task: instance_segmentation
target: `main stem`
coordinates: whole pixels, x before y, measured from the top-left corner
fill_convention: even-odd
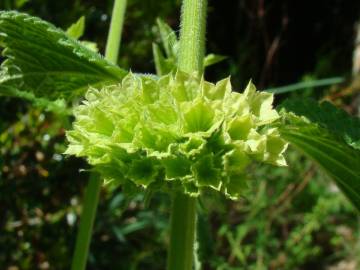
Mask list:
[[[98,204],[102,181],[99,175],[92,173],[89,180],[88,186],[86,187],[79,230],[77,235],[74,255],[71,268],[73,270],[85,270],[89,249],[96,212]],[[126,0],[115,0],[109,32],[105,54],[106,59],[116,64],[118,57],[121,40],[121,35],[126,7]]]
[[[190,73],[198,72],[200,76],[203,72],[203,63],[205,51],[205,42],[206,20],[207,0],[183,0],[181,21],[180,40],[180,44],[178,62],[178,68],[183,71]]]
[[[196,199],[181,193],[174,193],[172,203],[170,227],[170,242],[168,254],[167,270],[192,270],[194,257],[194,248],[196,216]],[[179,55],[178,60],[178,68],[183,71],[190,73],[196,72],[201,76],[203,72],[203,63],[205,48],[205,36],[207,0],[183,0],[182,8]]]

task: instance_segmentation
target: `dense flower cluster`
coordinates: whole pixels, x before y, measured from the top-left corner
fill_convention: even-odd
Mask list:
[[[229,77],[214,84],[185,73],[179,72],[157,78],[128,74],[120,84],[102,89],[89,89],[84,102],[75,109],[75,121],[72,130],[67,132],[67,138],[70,143],[66,153],[87,158],[88,162],[107,180],[116,181],[124,185],[132,185],[160,189],[178,189],[193,196],[198,196],[203,188],[211,188],[222,192],[232,199],[238,198],[246,184],[246,168],[252,160],[269,163],[280,166],[286,165],[283,155],[287,145],[280,137],[276,128],[269,128],[268,125],[279,118],[278,114],[272,107],[273,95],[265,92],[257,92],[254,85],[250,82],[243,93],[232,92]]]

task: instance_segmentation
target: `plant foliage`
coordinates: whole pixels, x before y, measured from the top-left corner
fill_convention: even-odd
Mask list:
[[[350,200],[359,211],[360,209],[360,158],[359,145],[360,123],[359,119],[353,118],[348,115],[343,111],[338,109],[326,101],[318,106],[317,102],[306,100],[293,101],[285,102],[283,106],[283,113],[285,120],[280,130],[282,137],[305,153],[319,164],[335,181],[339,187]]]
[[[60,98],[65,98],[68,100],[83,95],[89,86],[101,86],[109,84],[114,84],[123,78],[127,72],[105,60],[104,58],[51,24],[40,19],[26,14],[13,11],[0,11],[0,46],[4,48],[3,52],[3,56],[7,58],[3,63],[1,67],[0,82],[0,93],[3,95],[22,97],[22,92],[31,92],[34,97],[40,97],[52,100]]]
[[[355,149],[360,150],[360,119],[356,117],[352,117],[347,113],[343,110],[337,108],[329,102],[326,101],[319,104],[317,101],[310,99],[289,99],[282,104],[282,107],[291,112],[295,113],[296,115],[303,116],[312,122],[317,124],[321,127],[327,129],[331,133],[339,138],[344,140],[344,142]]]

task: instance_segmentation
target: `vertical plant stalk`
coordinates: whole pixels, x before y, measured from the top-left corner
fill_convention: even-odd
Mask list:
[[[181,193],[174,193],[172,204],[170,226],[170,243],[168,253],[167,270],[192,270],[194,257],[194,248],[196,216],[196,199]],[[178,60],[178,68],[183,71],[190,73],[197,72],[200,76],[203,72],[203,62],[205,51],[205,37],[207,0],[183,0],[182,9],[180,37],[180,44]]]
[[[192,270],[194,248],[196,216],[196,198],[193,198],[181,193],[173,193],[173,199],[171,213],[170,244],[168,254],[168,261],[167,270]]]
[[[75,250],[71,268],[73,270],[85,270],[86,266],[95,217],[99,199],[100,189],[101,191],[102,180],[98,174],[92,173],[89,180],[88,186],[86,187],[83,204],[83,212],[82,210],[80,225],[76,240]],[[126,0],[115,0],[110,26],[105,54],[106,59],[116,64],[118,57],[121,40],[121,36],[126,8]]]
[[[207,0],[183,0],[181,20],[180,40],[180,44],[178,62],[178,68],[189,73],[198,72],[200,76],[203,72],[203,61],[205,53],[205,40],[206,22]]]
[[[109,33],[106,46],[105,54],[105,58],[110,61],[116,64],[118,58],[121,41],[121,36],[123,27],[126,8],[127,2],[127,0],[115,0],[114,6],[113,8],[112,17],[110,25]]]
[[[75,249],[71,270],[84,270],[86,267],[86,265],[91,238],[93,226],[96,214],[102,182],[101,178],[96,173],[92,173],[90,176],[89,182],[86,188],[84,198],[80,224],[79,230],[77,236]]]

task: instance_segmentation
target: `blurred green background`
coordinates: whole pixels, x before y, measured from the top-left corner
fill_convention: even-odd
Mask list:
[[[201,199],[199,221],[200,258],[204,262],[203,269],[310,270],[360,270],[360,221],[358,215],[332,182],[310,161],[290,147],[287,157],[289,168],[278,168],[254,165],[250,190],[240,201],[231,202],[216,194],[207,194]],[[226,60],[209,68],[206,75],[208,80],[215,81],[231,74],[234,88],[241,91],[250,78],[261,89],[331,77],[344,77],[343,84],[316,88],[308,87],[293,93],[276,96],[277,105],[287,96],[326,98],[354,114],[358,113],[360,85],[358,73],[352,74],[356,23],[360,18],[360,1],[323,0],[311,1],[272,0],[251,0],[223,1],[209,0],[207,47],[208,52],[226,55]],[[69,269],[81,210],[81,201],[88,174],[79,170],[88,168],[83,160],[62,157],[65,147],[64,126],[55,115],[32,108],[30,104],[21,100],[0,97],[0,270]],[[87,270],[125,269],[164,269],[168,236],[169,197],[161,194],[154,196],[149,205],[144,205],[143,193],[130,200],[122,195],[121,189],[102,189]],[[151,43],[160,39],[155,22],[158,16],[178,31],[180,0],[129,0],[119,60],[120,66],[139,72],[154,72]],[[61,1],[39,0],[0,0],[0,9],[15,9],[38,16],[65,30],[83,14],[86,18],[86,31],[83,39],[96,42],[103,53],[113,0],[65,0]]]

